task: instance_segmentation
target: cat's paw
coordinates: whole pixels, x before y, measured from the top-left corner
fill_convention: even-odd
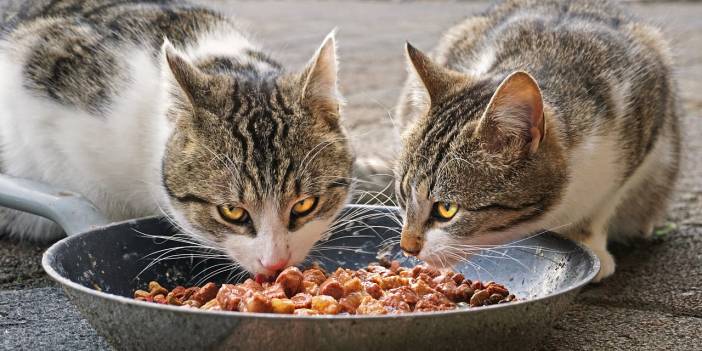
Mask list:
[[[612,255],[606,250],[593,250],[595,254],[596,254],[600,261],[600,270],[596,276],[592,281],[594,283],[599,283],[604,279],[612,275],[615,271],[616,264]]]

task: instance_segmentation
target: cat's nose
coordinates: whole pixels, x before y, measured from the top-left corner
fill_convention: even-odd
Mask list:
[[[288,259],[282,259],[275,262],[267,262],[263,261],[261,262],[264,268],[271,271],[277,271],[282,269],[286,267],[289,261]]]
[[[406,253],[413,256],[417,256],[421,252],[422,246],[422,239],[414,235],[405,235],[405,233],[402,233],[400,245],[401,249]]]

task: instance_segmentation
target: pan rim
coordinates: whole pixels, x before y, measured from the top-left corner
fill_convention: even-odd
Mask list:
[[[557,290],[545,295],[524,300],[520,300],[506,304],[498,304],[466,309],[456,309],[444,311],[420,312],[397,314],[375,315],[328,315],[302,316],[285,314],[221,311],[201,310],[146,302],[89,288],[75,282],[61,275],[53,268],[52,264],[55,260],[55,252],[72,241],[85,236],[98,235],[96,232],[114,227],[127,225],[132,226],[143,221],[155,219],[162,220],[160,216],[149,216],[112,223],[93,228],[89,231],[67,237],[55,243],[44,252],[41,263],[43,268],[48,275],[65,289],[69,288],[96,298],[110,300],[118,303],[178,313],[192,313],[222,317],[267,319],[278,320],[314,320],[337,321],[373,320],[427,318],[458,315],[463,314],[467,315],[535,303],[546,300],[575,291],[577,291],[592,281],[600,269],[600,261],[591,249],[579,242],[551,232],[545,234],[553,235],[574,245],[585,253],[592,263],[589,274],[571,286]],[[373,208],[386,211],[398,210],[398,207],[369,205],[351,205],[347,207]]]

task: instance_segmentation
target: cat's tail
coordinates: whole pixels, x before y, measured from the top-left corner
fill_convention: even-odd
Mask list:
[[[393,162],[376,156],[367,157],[357,158],[354,163],[354,176],[357,180],[356,185],[356,194],[354,202],[365,204],[374,204],[395,205],[394,191]]]

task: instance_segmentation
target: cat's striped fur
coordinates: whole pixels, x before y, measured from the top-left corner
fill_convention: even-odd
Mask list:
[[[177,1],[105,1],[49,0],[28,2],[18,1],[4,4],[2,40],[0,44],[0,157],[4,173],[42,181],[84,194],[113,220],[156,214],[163,208],[182,228],[210,246],[223,250],[251,272],[270,274],[265,263],[285,261],[300,262],[311,247],[321,237],[348,198],[353,157],[339,120],[341,100],[337,90],[337,66],[334,36],[329,35],[305,69],[291,74],[245,37],[233,19],[204,8]],[[4,209],[0,214],[0,228],[11,235],[35,239],[55,239],[61,231],[48,221]],[[220,219],[215,206],[226,203],[247,208],[251,221],[235,226]],[[291,205],[305,196],[319,196],[319,203],[312,213],[301,218],[291,216]]]
[[[552,229],[587,243],[599,256],[603,264],[598,280],[613,273],[615,264],[607,249],[607,239],[650,234],[655,223],[661,219],[677,176],[680,139],[671,57],[667,44],[658,30],[637,20],[616,4],[598,0],[572,0],[558,1],[512,0],[499,3],[484,13],[468,19],[446,32],[431,59],[408,45],[411,74],[396,112],[408,127],[397,169],[396,191],[406,214],[402,246],[428,260],[439,262],[438,257],[464,255],[470,245],[499,244],[542,229]],[[461,206],[456,216],[444,223],[433,219],[431,207],[438,201],[453,202]]]

